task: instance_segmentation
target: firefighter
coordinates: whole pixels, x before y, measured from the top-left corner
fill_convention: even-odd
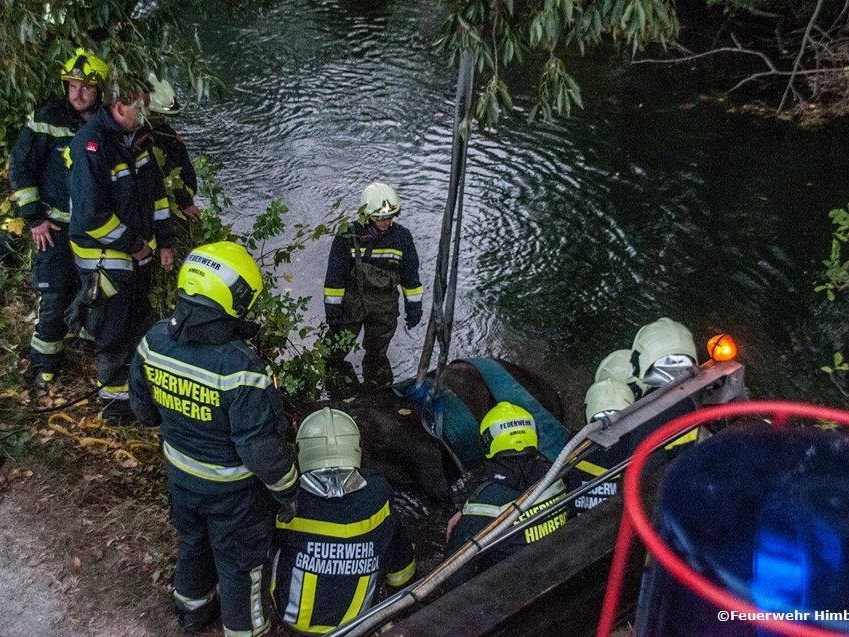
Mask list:
[[[360,469],[361,455],[359,430],[353,419],[342,411],[325,408],[307,416],[299,428],[296,438],[301,475],[296,517],[289,522],[277,521],[277,549],[272,566],[272,597],[282,621],[298,634],[323,634],[356,617],[371,605],[384,578],[393,587],[402,586],[413,577],[416,566],[413,548],[390,502],[392,489],[379,474]]]
[[[180,114],[181,107],[168,80],[160,80],[152,73],[147,77],[152,89],[150,96],[150,133],[153,139],[153,144],[162,151],[164,158],[163,172],[167,178],[178,167],[182,186],[174,190],[175,201],[185,216],[192,221],[199,219],[200,211],[194,202],[194,196],[197,191],[197,175],[182,138],[169,123],[168,117]]]
[[[394,222],[401,210],[395,189],[385,183],[373,182],[362,193],[358,221],[353,222],[349,233],[337,235],[332,242],[324,285],[325,314],[331,337],[347,330],[356,335],[363,329],[363,378],[368,386],[381,387],[392,383],[394,377],[386,351],[397,327],[398,309],[398,287],[403,288],[406,326],[409,330],[421,321],[423,288],[419,278],[419,262],[412,236],[406,228]],[[353,374],[352,366],[343,360],[348,352],[340,349],[333,356],[330,365],[349,377]]]
[[[180,539],[173,596],[180,623],[187,631],[200,629],[215,618],[220,606],[225,635],[246,637],[265,634],[271,627],[260,596],[268,584],[266,561],[272,537],[275,505],[281,520],[293,519],[298,473],[284,447],[283,431],[287,425],[279,394],[257,353],[243,341],[256,333],[257,327],[243,318],[263,288],[259,267],[243,247],[228,241],[199,246],[188,255],[178,274],[178,296],[173,316],[154,325],[140,343],[131,368],[131,399],[135,415],[145,425],[160,426],[171,502],[171,517]]]
[[[78,283],[68,236],[70,213],[68,182],[68,147],[75,134],[92,115],[100,104],[108,72],[107,64],[89,51],[79,48],[61,68],[60,77],[65,84],[65,96],[50,102],[40,108],[22,129],[10,158],[10,176],[14,198],[19,208],[19,214],[27,222],[36,249],[32,277],[39,299],[38,321],[30,343],[35,387],[38,393],[45,391],[59,369],[63,350],[63,339],[68,329],[64,315],[74,297]]]
[[[146,121],[148,97],[144,92],[121,97],[113,86],[110,98],[80,130],[69,147],[72,163],[69,184],[73,212],[70,225],[70,242],[82,288],[70,311],[94,338],[99,394],[104,406],[104,417],[111,420],[131,416],[126,394],[128,363],[151,313],[148,299],[152,262],[156,257],[165,269],[173,268],[173,226],[163,179],[149,143],[135,134]]]
[[[449,522],[447,552],[454,553],[512,504],[515,500],[543,477],[550,467],[550,462],[538,452],[538,434],[533,416],[522,407],[503,401],[496,404],[483,418],[480,425],[481,444],[486,460],[484,465],[485,479],[456,515]],[[539,540],[565,524],[567,516],[564,511],[526,529],[466,566],[450,579],[449,586],[455,586],[515,552],[520,547]],[[566,494],[564,481],[559,479],[543,492],[533,505],[517,519],[518,523],[562,500]]]

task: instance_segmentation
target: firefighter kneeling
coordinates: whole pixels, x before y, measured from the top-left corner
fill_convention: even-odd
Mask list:
[[[298,474],[283,446],[282,431],[286,423],[278,393],[258,356],[242,340],[254,334],[257,327],[242,319],[262,289],[262,277],[259,268],[244,248],[232,242],[221,242],[198,247],[188,255],[178,275],[178,298],[173,316],[156,324],[141,341],[131,367],[130,398],[133,410],[142,423],[161,426],[173,522],[181,539],[174,581],[174,599],[181,625],[188,631],[198,630],[215,617],[219,605],[214,601],[218,590],[225,636],[252,637],[265,634],[271,625],[263,610],[264,571],[273,530],[274,508],[281,519],[293,519]]]
[[[301,474],[297,505],[297,517],[287,523],[277,519],[277,552],[274,558],[272,596],[283,622],[298,633],[323,634],[356,617],[371,605],[384,576],[391,586],[400,586],[408,582],[416,570],[413,548],[390,503],[391,489],[385,480],[377,474],[359,469],[361,457],[359,430],[351,417],[341,411],[325,408],[306,417],[297,433],[298,461]]]
[[[523,408],[507,402],[500,402],[484,416],[480,426],[481,441],[487,461],[485,465],[486,479],[449,523],[447,553],[453,553],[478,533],[520,496],[544,476],[550,467],[550,462],[538,452],[538,434],[533,416]],[[449,580],[449,586],[453,587],[515,552],[520,547],[541,539],[565,524],[567,514],[559,513],[554,516],[528,528],[521,534],[517,534],[460,571]],[[566,494],[563,479],[554,482],[516,522],[522,521],[562,500]]]

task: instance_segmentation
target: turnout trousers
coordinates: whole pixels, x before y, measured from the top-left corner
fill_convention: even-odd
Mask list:
[[[110,297],[102,291],[100,297],[89,304],[82,318],[82,325],[93,338],[97,365],[97,379],[100,397],[105,406],[104,415],[129,415],[128,383],[129,367],[137,342],[132,324],[134,294],[135,272],[130,269],[116,270],[103,268],[99,274],[106,278],[114,292]],[[94,271],[80,269],[79,274],[82,295],[91,286]]]
[[[169,467],[169,485],[171,497],[171,518],[179,536],[179,549],[174,580],[174,601],[182,626],[200,628],[215,616],[218,606],[215,600],[217,587],[225,637],[254,637],[265,634],[270,628],[263,601],[263,592],[267,590],[267,561],[273,525],[273,511],[264,488],[255,478],[247,478],[245,487],[234,491],[202,494],[180,486],[176,468]]]
[[[364,350],[363,367],[363,379],[366,386],[383,387],[393,383],[393,374],[387,351],[396,330],[399,313],[397,289],[379,291],[367,290],[365,294],[361,295],[352,290],[346,291],[343,301],[343,320],[340,328],[330,331],[331,336],[347,330],[358,336],[363,331],[362,345]],[[349,352],[344,350],[336,350],[330,360],[331,365],[338,371],[349,375],[353,374],[353,367],[344,360]]]
[[[61,228],[52,232],[53,246],[41,251],[36,251],[32,270],[32,283],[39,296],[38,321],[31,340],[30,348],[31,360],[35,372],[52,374],[58,371],[63,353],[63,339],[68,330],[65,314],[76,293],[78,284],[75,265],[69,242],[67,224],[52,221]]]

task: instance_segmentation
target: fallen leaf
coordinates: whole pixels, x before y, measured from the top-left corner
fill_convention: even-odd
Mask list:
[[[412,412],[410,409],[402,408],[398,410],[398,414],[404,416],[408,416],[412,414]]]
[[[2,226],[4,230],[5,230],[16,236],[22,236],[25,226],[25,221],[21,218],[10,218],[5,220]]]
[[[74,556],[72,561],[73,561],[74,566],[77,568],[81,567],[81,563],[82,564],[81,560],[78,556]]]

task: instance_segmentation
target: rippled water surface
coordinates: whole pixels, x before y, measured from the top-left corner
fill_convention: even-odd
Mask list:
[[[843,310],[827,304],[811,292],[830,239],[826,211],[849,201],[847,137],[834,131],[810,133],[761,124],[692,100],[692,90],[658,67],[623,67],[610,59],[585,59],[574,64],[587,108],[570,119],[548,127],[528,125],[521,114],[494,137],[472,136],[466,192],[466,214],[453,355],[503,355],[545,373],[579,404],[599,360],[610,350],[628,346],[638,327],[665,314],[686,323],[701,344],[714,330],[729,331],[739,338],[754,394],[835,402],[838,396],[818,369],[844,341]],[[224,164],[221,176],[235,204],[236,224],[247,224],[274,196],[284,199],[294,219],[316,224],[327,217],[337,198],[354,211],[362,188],[377,177],[396,185],[403,201],[400,221],[410,227],[419,247],[424,284],[430,288],[446,190],[453,109],[454,74],[430,48],[440,20],[431,2],[292,1],[217,16],[200,27],[207,57],[231,89],[224,97],[190,108],[179,122],[193,151],[209,153]],[[305,251],[289,269],[295,291],[313,295],[312,311],[322,317],[321,287],[330,240],[326,239]],[[415,368],[425,327],[405,333],[402,326],[390,349],[397,374],[410,375]],[[533,87],[514,77],[520,107],[527,104]]]

